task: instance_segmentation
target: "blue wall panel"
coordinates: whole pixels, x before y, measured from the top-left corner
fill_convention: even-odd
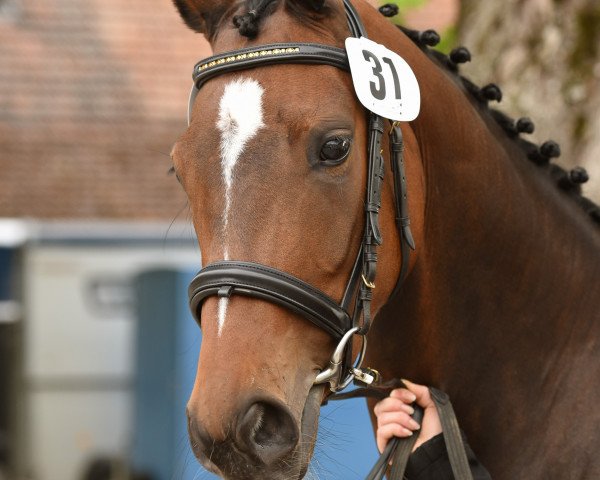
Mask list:
[[[135,417],[133,459],[133,466],[136,471],[149,473],[155,480],[192,480],[211,477],[198,466],[189,446],[185,413],[185,407],[194,382],[201,338],[200,331],[189,313],[187,306],[187,286],[193,276],[192,272],[182,273],[170,270],[158,270],[144,273],[137,278],[138,326],[136,352],[136,373],[134,411]]]
[[[138,280],[138,329],[136,354],[135,437],[133,455],[133,463],[136,470],[149,472],[158,480],[196,480],[217,478],[200,467],[191,452],[187,438],[185,407],[194,382],[201,338],[200,331],[187,309],[187,286],[193,277],[193,272],[181,272],[162,270],[143,273]],[[362,480],[377,458],[372,429],[364,400],[359,399],[332,403],[322,408],[319,432],[314,458],[306,478],[317,478],[323,480]]]
[[[0,247],[0,301],[11,299],[13,295],[12,288],[12,276],[16,273],[12,271],[13,265],[13,259],[14,251],[11,249]]]

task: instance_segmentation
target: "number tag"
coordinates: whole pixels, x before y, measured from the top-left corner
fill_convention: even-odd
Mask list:
[[[387,48],[361,36],[361,38],[346,38],[346,48],[349,60],[354,87],[359,101],[369,110],[385,118],[398,121],[412,121],[418,116],[420,108],[420,89],[415,75],[408,63],[401,57]]]

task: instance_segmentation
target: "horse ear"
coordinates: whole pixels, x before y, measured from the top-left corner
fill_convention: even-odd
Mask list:
[[[182,18],[189,28],[203,34],[208,38],[212,37],[221,19],[225,13],[236,0],[173,0]]]

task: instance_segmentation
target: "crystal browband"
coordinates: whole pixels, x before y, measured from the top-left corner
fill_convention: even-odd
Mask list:
[[[300,48],[288,47],[290,48],[285,48],[263,49],[246,53],[238,54],[234,56],[230,56],[210,61],[207,63],[200,64],[197,68],[198,71],[202,71],[208,68],[211,68],[218,65],[244,60],[248,58],[265,57],[263,56],[279,55],[289,53],[295,53],[300,51]]]
[[[196,89],[200,89],[208,80],[223,73],[251,68],[255,66],[262,66],[282,63],[315,64],[330,65],[349,71],[349,66],[345,50],[337,47],[310,43],[277,43],[242,49],[231,52],[227,52],[210,57],[196,64],[193,71],[193,79]]]

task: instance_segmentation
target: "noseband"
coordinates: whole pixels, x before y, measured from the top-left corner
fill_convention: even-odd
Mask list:
[[[368,384],[373,380],[372,371],[360,369],[366,348],[366,337],[371,321],[371,303],[376,273],[377,249],[382,243],[379,221],[384,170],[381,141],[384,130],[384,119],[370,111],[368,141],[368,170],[365,207],[365,226],[361,244],[342,298],[339,303],[317,288],[287,273],[265,265],[250,262],[224,261],[215,262],[202,269],[190,284],[189,290],[190,308],[199,324],[202,303],[209,296],[228,298],[233,295],[240,295],[261,299],[284,307],[302,316],[331,335],[338,343],[328,367],[317,375],[315,384],[328,383],[332,392],[344,389],[355,377]],[[202,85],[217,75],[262,66],[289,63],[327,65],[350,71],[346,50],[332,46],[310,43],[279,43],[246,48],[213,56],[196,64],[193,74],[193,84],[188,111],[189,124],[195,99]],[[394,179],[396,222],[400,234],[402,263],[398,280],[393,295],[397,292],[407,272],[410,249],[414,249],[408,212],[406,178],[404,172],[402,131],[395,121],[390,130],[390,159]],[[352,35],[358,38],[367,36],[357,12],[348,0],[344,0],[345,10]],[[355,334],[362,337],[362,347],[357,359],[353,364],[351,340]]]

